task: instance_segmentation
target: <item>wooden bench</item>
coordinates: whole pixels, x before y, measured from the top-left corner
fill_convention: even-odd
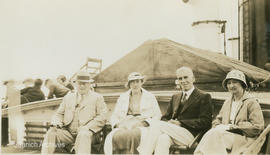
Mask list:
[[[35,150],[41,150],[42,143],[45,135],[50,127],[50,123],[48,122],[26,122],[25,125],[25,133],[23,147],[24,149]],[[110,125],[105,125],[103,129],[96,134],[94,136],[92,142],[92,153],[98,154],[103,153],[103,149],[105,138],[108,133],[111,129],[110,130]],[[56,152],[61,153],[73,153],[75,152],[71,152],[73,145],[67,145],[63,148],[58,148],[57,147]]]
[[[24,149],[36,150],[40,150],[41,149],[41,145],[45,135],[49,128],[49,123],[47,122],[26,122],[25,125],[25,130],[24,143],[23,145]]]

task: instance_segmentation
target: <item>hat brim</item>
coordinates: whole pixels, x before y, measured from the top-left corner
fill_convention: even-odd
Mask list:
[[[237,80],[242,83],[246,86],[246,89],[248,87],[246,83],[239,79],[235,78],[227,78],[223,80],[222,85],[225,90],[228,90],[226,84],[227,86],[227,81],[232,79]]]
[[[82,82],[91,83],[95,81],[91,79],[92,80],[77,80],[75,81]]]
[[[222,81],[222,85],[225,90],[227,90],[226,83],[227,85],[227,80],[228,80],[230,79],[225,79]]]
[[[143,76],[139,77],[141,78],[136,77],[136,78],[129,79],[128,82],[125,83],[125,87],[128,88],[130,88],[129,85],[130,82],[136,80],[143,80],[142,84],[143,83],[145,82],[145,77]]]
[[[128,79],[128,82],[135,80],[140,80],[144,79],[144,76],[140,76],[138,77],[133,77],[135,78]]]

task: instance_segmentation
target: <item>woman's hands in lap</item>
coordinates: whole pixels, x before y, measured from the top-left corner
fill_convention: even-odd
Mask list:
[[[126,118],[119,123],[117,125],[118,128],[127,129],[131,129],[133,128],[146,126],[146,123],[144,123],[145,119],[144,118],[140,116],[136,116],[128,115]]]

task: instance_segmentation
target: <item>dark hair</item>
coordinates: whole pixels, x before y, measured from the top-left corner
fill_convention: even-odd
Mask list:
[[[252,84],[251,86],[252,81],[250,77],[245,74],[244,73],[246,80],[247,88],[245,89],[251,89],[252,88]]]
[[[232,78],[230,79],[226,79],[225,84],[226,89],[228,89],[227,85],[228,81],[233,79],[234,80],[238,81],[241,85],[243,89],[247,89],[247,87],[243,81],[236,79]]]
[[[58,76],[58,78],[63,82],[65,82],[67,80],[65,76],[63,75]]]
[[[8,81],[4,81],[3,84],[3,85],[7,85],[8,83]]]
[[[40,87],[42,85],[43,81],[40,79],[36,79],[34,82],[34,86],[36,86]]]
[[[247,87],[244,82],[243,82],[239,80],[243,89],[247,89]]]
[[[66,81],[66,77],[64,75],[61,79],[62,82],[65,82]]]
[[[129,89],[130,87],[130,82],[135,81],[136,80],[130,80],[132,81],[128,81],[125,85],[125,87]],[[143,84],[145,82],[145,78],[143,79],[137,79],[140,80]]]

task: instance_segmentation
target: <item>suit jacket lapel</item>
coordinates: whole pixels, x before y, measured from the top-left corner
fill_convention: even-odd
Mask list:
[[[176,113],[177,115],[177,113],[180,103],[181,98],[183,94],[182,91],[180,94],[176,95],[175,100],[173,102],[173,112],[172,119]]]
[[[243,105],[245,100],[248,98],[248,94],[246,93],[245,93],[242,98],[238,106],[237,107],[237,108],[234,120],[233,121],[233,125],[236,121],[236,118],[239,113],[240,110]]]
[[[240,110],[243,105],[243,101],[242,103],[241,101],[237,107],[236,113],[233,121],[233,124],[235,124],[236,120],[236,118]]]
[[[80,106],[80,110],[82,110],[88,103],[91,98],[92,94],[92,92],[89,92],[89,93],[85,95],[83,101],[79,104],[82,104]]]
[[[199,98],[199,94],[197,88],[195,88],[191,94],[186,102],[185,104],[184,102],[184,105],[180,113],[182,113],[192,104],[196,102],[197,102],[197,101]]]
[[[140,111],[142,115],[142,110],[146,108],[148,104],[147,99],[146,101],[147,98],[145,96],[145,91],[142,87],[142,91],[141,98],[139,103],[140,107]]]
[[[68,102],[70,102],[71,103],[72,111],[75,111],[75,109],[77,102],[77,95],[79,94],[75,94],[75,97],[71,98]]]
[[[127,92],[129,93],[125,94],[127,95],[125,99],[124,107],[125,115],[127,115],[129,109],[129,105],[130,101],[131,90]]]
[[[222,113],[222,123],[227,124],[229,124],[230,120],[230,116],[231,110],[232,99],[230,97],[230,99],[225,101],[223,105],[224,107]]]

